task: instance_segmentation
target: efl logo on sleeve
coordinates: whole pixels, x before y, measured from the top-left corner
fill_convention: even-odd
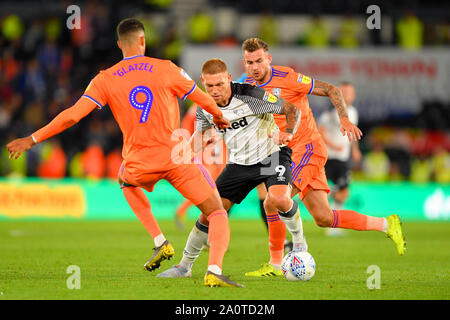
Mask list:
[[[277,97],[274,95],[268,92],[266,92],[263,98],[264,101],[269,101],[267,102],[273,103],[277,102]]]
[[[296,80],[300,83],[305,84],[310,84],[311,82],[311,78],[307,76],[299,74],[298,76],[298,80]]]

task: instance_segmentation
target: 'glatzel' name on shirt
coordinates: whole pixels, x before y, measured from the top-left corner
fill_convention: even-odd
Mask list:
[[[138,63],[134,64],[131,64],[127,66],[121,68],[114,72],[113,75],[121,77],[126,74],[133,71],[143,71],[152,72],[153,65],[151,65],[148,63]]]

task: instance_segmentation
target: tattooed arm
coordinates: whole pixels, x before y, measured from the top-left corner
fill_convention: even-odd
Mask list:
[[[344,136],[347,135],[349,141],[356,141],[360,139],[362,135],[361,130],[350,121],[348,115],[345,102],[340,89],[329,83],[315,79],[314,88],[311,93],[312,95],[323,96],[327,96],[329,97],[339,116],[341,125],[340,131]]]
[[[296,106],[289,102],[283,99],[280,99],[282,103],[282,107],[281,114],[285,114],[286,118],[287,126],[285,132],[279,132],[278,135],[273,137],[275,141],[279,144],[286,144],[291,141],[299,126],[301,118],[301,112]]]
[[[287,127],[285,131],[286,132],[291,134],[294,135],[297,130],[300,123],[301,116],[301,112],[296,106],[289,102],[283,99],[282,114],[285,114],[287,123]]]

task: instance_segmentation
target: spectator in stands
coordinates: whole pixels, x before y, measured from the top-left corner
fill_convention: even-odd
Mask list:
[[[158,28],[151,16],[147,15],[149,16],[143,16],[138,19],[143,23],[143,24],[146,31],[145,34],[147,50],[151,52],[152,56],[157,56],[159,57],[161,55],[160,51],[160,46],[162,41],[159,29]]]
[[[83,176],[92,179],[100,179],[104,177],[106,166],[105,162],[105,158],[103,150],[101,146],[95,143],[88,146],[84,152],[83,150],[81,157],[81,161],[83,172]]]
[[[4,139],[9,135],[20,112],[20,108],[22,104],[23,100],[22,95],[18,93],[11,92],[3,101],[0,98],[0,139]]]
[[[391,166],[390,167],[390,180],[404,180],[409,178],[411,169],[410,164],[411,161],[410,156],[411,143],[409,135],[405,129],[401,128],[395,128],[391,130],[391,134],[388,141],[386,146],[385,151],[389,158]]]
[[[260,20],[260,24],[258,33],[259,37],[260,38],[270,45],[279,45],[278,28],[277,23],[275,18],[272,14],[268,12],[265,12],[261,15]]]
[[[145,0],[146,5],[152,10],[160,10],[165,11],[169,9],[172,4],[173,0]]]
[[[14,14],[9,14],[3,21],[2,26],[1,24],[2,33],[3,37],[8,40],[11,41],[15,41],[20,40],[20,39],[23,34],[24,30],[24,26],[22,21],[18,16]]]
[[[69,75],[70,70],[71,71],[73,64],[73,53],[71,48],[70,47],[66,47],[62,49],[61,56],[61,63],[59,67],[60,72],[64,74]]]
[[[70,177],[75,178],[83,178],[84,176],[84,172],[82,163],[81,159],[82,155],[81,151],[75,154],[70,160],[68,167],[68,173]]]
[[[436,182],[446,184],[450,184],[450,153],[441,146],[437,146],[434,151],[433,155],[431,159],[432,175],[432,179]]]
[[[337,45],[342,48],[349,49],[356,49],[359,45],[358,32],[359,34],[359,26],[355,19],[351,16],[347,14],[342,20],[339,27],[339,32],[337,40]]]
[[[431,162],[424,154],[420,155],[412,161],[411,170],[410,181],[416,183],[427,183],[431,181],[432,167]]]
[[[0,78],[1,76],[4,82],[5,80],[5,84],[10,84],[16,79],[18,75],[21,70],[21,63],[14,57],[14,53],[12,49],[8,47],[4,50],[3,54],[0,58]]]
[[[404,49],[411,50],[416,50],[422,48],[423,44],[423,38],[424,28],[423,24],[420,20],[414,13],[412,10],[411,10],[406,13],[404,17],[397,21],[396,26],[396,32],[399,46]]]
[[[95,3],[91,2],[88,2],[85,9],[81,11],[80,25],[80,29],[74,28],[76,29],[71,30],[71,44],[78,53],[81,59],[86,60],[90,58],[93,53],[92,50],[94,35],[93,21],[95,13]]]
[[[106,168],[105,177],[109,179],[111,179],[115,181],[117,180],[119,170],[123,160],[122,157],[120,148],[115,148],[108,153],[105,159]]]
[[[363,160],[363,169],[365,178],[369,181],[376,182],[384,182],[388,180],[390,167],[390,162],[388,157],[384,151],[381,143],[377,141],[373,142],[373,147],[371,151],[367,152]]]
[[[191,42],[199,44],[204,43],[210,43],[215,41],[215,27],[213,17],[205,10],[199,10],[191,16],[188,22],[188,35]]]
[[[168,59],[172,61],[176,64],[180,63],[179,62],[179,58],[183,48],[183,42],[179,35],[175,22],[172,19],[169,23],[165,37],[163,53],[163,59]]]
[[[66,73],[58,73],[55,83],[55,87],[51,89],[52,94],[51,98],[52,97],[58,105],[62,105],[62,106],[71,104],[70,103],[70,95],[72,91],[69,75]]]
[[[27,28],[24,35],[23,46],[26,55],[29,57],[33,56],[37,49],[39,44],[42,43],[44,38],[45,38],[45,34],[43,25],[43,21],[40,19],[35,19],[31,21],[31,27]]]
[[[52,17],[45,22],[44,33],[45,31],[45,38],[54,42],[58,40],[60,36],[62,31],[62,27],[61,23],[59,19],[55,17]]]
[[[28,62],[26,68],[22,75],[20,77],[18,86],[20,92],[25,98],[25,102],[31,101],[34,99],[43,100],[46,94],[46,83],[45,76],[40,67],[37,59],[33,59]]]
[[[61,53],[60,49],[54,39],[50,38],[46,38],[46,40],[44,44],[39,51],[37,56],[38,56],[39,63],[41,68],[45,73],[48,77],[46,78],[51,79],[57,76],[61,62]]]
[[[437,25],[436,26],[437,40],[437,44],[440,45],[449,45],[450,43],[450,18],[447,18],[447,19]]]
[[[307,24],[306,31],[304,37],[304,42],[307,46],[315,48],[324,48],[330,46],[330,31],[329,27],[326,22],[319,16],[314,16],[308,25]]]
[[[50,141],[46,141],[42,147],[40,157],[40,161],[37,167],[37,176],[41,178],[61,178],[65,177],[66,173],[67,161],[65,153],[58,139],[53,139]]]

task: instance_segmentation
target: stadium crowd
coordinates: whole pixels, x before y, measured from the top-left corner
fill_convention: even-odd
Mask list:
[[[82,94],[91,79],[98,71],[121,59],[120,53],[111,34],[118,19],[116,9],[99,1],[88,1],[82,9],[81,29],[69,30],[66,26],[67,14],[63,5],[54,12],[24,16],[14,13],[3,14],[0,18],[0,142],[2,146],[14,138],[27,135],[48,122],[63,109],[73,104]],[[355,166],[355,178],[373,181],[404,180],[419,182],[437,181],[443,183],[450,183],[450,138],[448,129],[450,125],[450,106],[435,103],[431,106],[424,105],[422,114],[417,117],[420,121],[389,125],[388,119],[383,123],[360,124],[366,133],[361,143],[364,159]],[[0,176],[33,176],[53,178],[67,177],[116,178],[121,161],[122,136],[108,109],[96,111],[74,128],[59,136],[37,146],[16,161],[9,161],[7,151],[3,146],[0,157]],[[170,17],[173,0],[151,0],[142,2],[141,15],[147,29],[147,39],[148,51],[151,56],[177,61],[185,43],[201,43],[239,45],[241,40],[234,33],[218,36],[215,32],[215,19],[205,10],[196,11],[186,21],[186,30],[180,30]],[[410,49],[450,44],[450,28],[448,20],[438,21],[432,25],[423,22],[411,11],[395,21],[395,45]],[[350,16],[343,16],[341,30],[337,38],[331,39],[326,22],[318,16],[294,44],[313,47],[338,46],[353,49],[360,46],[355,31],[355,25]],[[261,27],[259,36],[271,44],[279,43],[276,32],[276,20],[273,15],[261,14]],[[153,24],[149,17],[153,11],[168,17],[163,27]],[[182,115],[190,105],[180,104]],[[371,45],[382,45],[375,37]],[[233,1],[222,1],[231,5]]]

